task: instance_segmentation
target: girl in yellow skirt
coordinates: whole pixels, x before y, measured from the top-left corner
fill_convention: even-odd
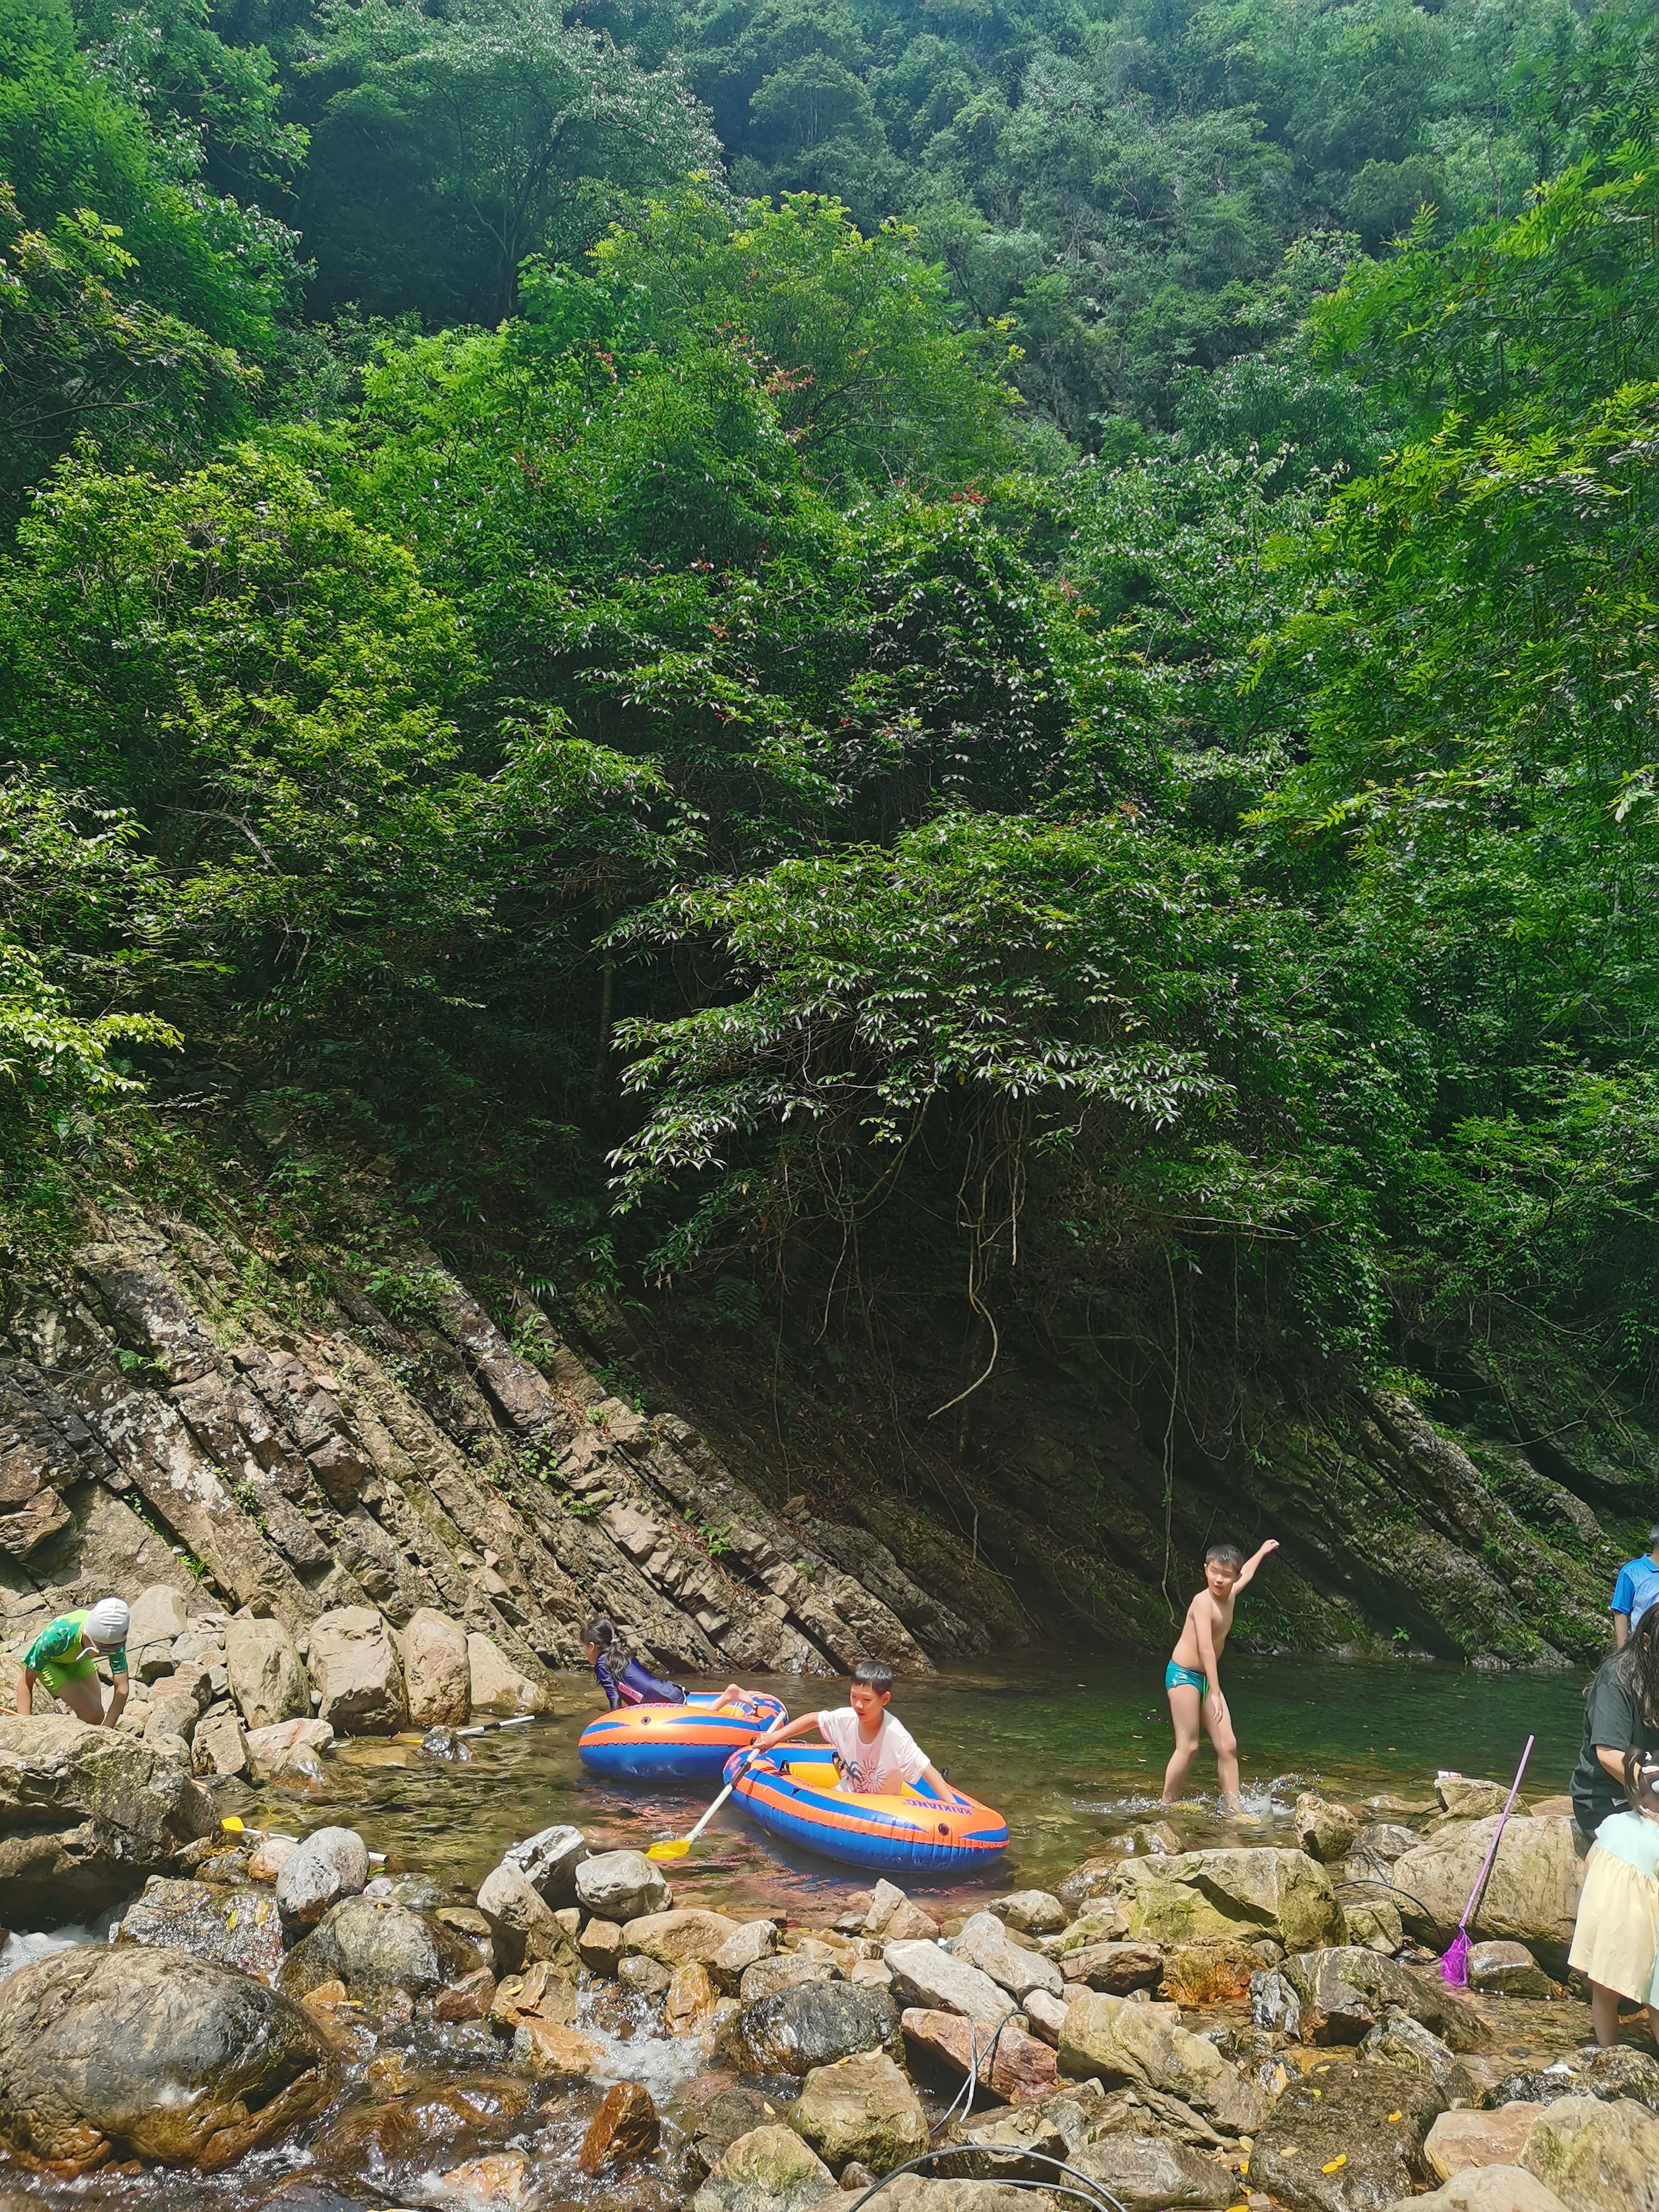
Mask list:
[[[1602,1820],[1589,1854],[1569,1962],[1590,1984],[1592,2018],[1596,2042],[1604,2047],[1617,2044],[1620,1997],[1646,2007],[1649,2032],[1659,2044],[1659,1990],[1654,1987],[1659,1954],[1659,1761],[1634,1748],[1625,1754],[1624,1779],[1629,1809]]]

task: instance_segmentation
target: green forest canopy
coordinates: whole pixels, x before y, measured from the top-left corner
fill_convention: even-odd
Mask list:
[[[396,1170],[408,1206],[485,1272],[793,1280],[831,1315],[946,1287],[982,1325],[1182,1271],[1246,1286],[1266,1339],[1375,1376],[1416,1332],[1500,1316],[1645,1394],[1656,1382],[1655,854],[1659,75],[1650,9],[1540,0],[592,0],[149,1],[129,10],[0,0],[0,1115],[7,1267],[34,1265],[140,1095],[271,1101]]]

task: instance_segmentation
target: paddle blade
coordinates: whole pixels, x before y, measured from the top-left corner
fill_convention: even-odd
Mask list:
[[[648,1848],[645,1856],[653,1861],[676,1860],[688,1854],[690,1845],[690,1838],[678,1838],[657,1843]]]

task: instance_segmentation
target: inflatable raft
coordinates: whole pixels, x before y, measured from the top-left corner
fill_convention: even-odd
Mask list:
[[[683,1705],[652,1704],[620,1707],[593,1720],[583,1731],[577,1744],[580,1758],[590,1771],[612,1779],[714,1781],[733,1753],[747,1747],[774,1723],[787,1718],[786,1708],[778,1698],[759,1692],[747,1694],[738,1705],[722,1705],[715,1693],[692,1692]]]
[[[942,1798],[924,1781],[890,1796],[859,1795],[842,1790],[829,1747],[793,1745],[775,1752],[735,1753],[725,1767],[724,1779],[732,1784],[734,1796],[768,1832],[831,1859],[887,1873],[902,1869],[939,1874],[984,1867],[1008,1846],[1007,1824],[998,1812],[949,1787]]]

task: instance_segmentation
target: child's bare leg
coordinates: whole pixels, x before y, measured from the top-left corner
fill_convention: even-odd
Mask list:
[[[1195,1687],[1187,1683],[1170,1687],[1168,1693],[1176,1746],[1166,1769],[1162,1796],[1164,1804],[1174,1803],[1180,1797],[1190,1765],[1200,1744],[1200,1694]]]
[[[1237,1741],[1225,1698],[1218,1690],[1212,1690],[1203,1704],[1203,1721],[1216,1753],[1220,1790],[1224,1807],[1231,1812],[1239,1810],[1239,1773]]]
[[[1591,1980],[1589,1986],[1593,2028],[1596,2043],[1603,2048],[1617,2045],[1619,2033],[1619,1993]]]

